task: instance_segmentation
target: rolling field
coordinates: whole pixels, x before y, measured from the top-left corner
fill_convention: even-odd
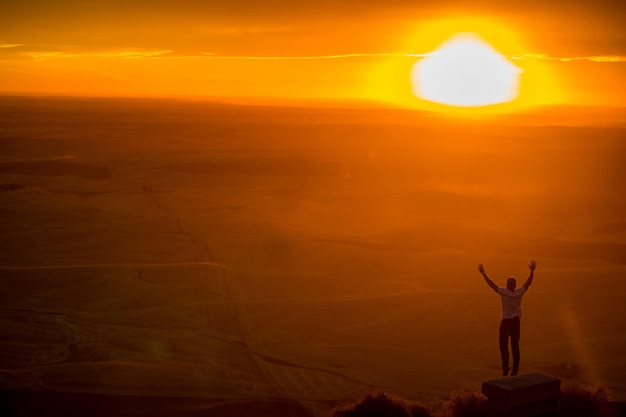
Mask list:
[[[1,397],[16,415],[28,415],[35,402],[61,414],[94,406],[93,415],[214,415],[324,415],[332,406],[378,389],[419,400],[446,396],[453,390],[500,376],[497,336],[501,303],[475,270],[483,262],[491,278],[501,286],[510,274],[523,284],[531,258],[539,261],[534,285],[523,300],[521,373],[540,372],[608,387],[611,399],[626,400],[626,338],[622,324],[626,318],[626,194],[622,191],[626,162],[625,127],[618,117],[586,120],[559,112],[497,119],[451,121],[413,112],[390,109],[315,109],[252,107],[159,100],[4,98],[0,99],[0,385]]]

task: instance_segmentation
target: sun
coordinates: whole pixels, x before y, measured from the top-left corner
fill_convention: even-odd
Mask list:
[[[393,55],[372,64],[368,71],[362,71],[362,88],[358,91],[362,97],[388,103],[392,105],[462,117],[488,117],[498,114],[523,111],[541,106],[563,103],[567,93],[563,88],[563,81],[553,75],[553,63],[531,58],[542,46],[529,42],[526,26],[514,19],[505,21],[494,15],[449,15],[440,18],[434,17],[409,24],[399,32],[398,45],[393,48]]]
[[[453,106],[466,107],[486,106],[510,102],[518,96],[521,69],[517,67],[476,34],[470,33],[461,33],[453,36],[426,57],[414,64],[411,74],[411,78],[413,94],[424,100]]]

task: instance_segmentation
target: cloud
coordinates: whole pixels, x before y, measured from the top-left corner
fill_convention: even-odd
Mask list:
[[[57,51],[45,52],[31,51],[22,53],[37,60],[43,60],[51,58],[73,58],[90,57],[113,58],[124,58],[128,59],[137,58],[147,58],[158,57],[173,53],[173,50],[143,51],[136,51],[127,50],[123,51],[110,51],[88,52],[63,52]]]
[[[543,54],[526,54],[522,55],[516,55],[510,56],[511,59],[516,60],[532,59],[537,60],[547,60],[563,62],[580,61],[587,61],[609,63],[613,63],[626,62],[626,56],[618,55],[607,55],[593,56],[571,57],[556,57],[550,56]]]
[[[3,58],[14,58],[42,60],[54,58],[79,58],[84,57],[107,58],[137,59],[142,58],[164,58],[175,59],[186,58],[226,60],[290,61],[307,60],[329,60],[338,59],[402,57],[409,58],[422,58],[430,56],[435,52],[417,53],[385,52],[312,55],[283,55],[279,56],[273,55],[226,55],[207,52],[180,53],[170,49],[158,50],[134,50],[74,51],[69,46],[65,51],[53,50],[38,50],[24,51],[25,44],[15,43],[0,43],[0,48],[19,48],[20,52],[3,53]],[[619,63],[626,62],[626,55],[605,55],[562,57],[552,56],[544,54],[523,54],[521,55],[510,55],[505,57],[512,60],[542,60],[563,62],[582,61],[605,63]]]
[[[424,57],[430,54],[415,54],[393,53],[355,53],[347,54],[325,55],[301,56],[246,56],[222,55],[206,52],[202,54],[212,59],[235,60],[313,60],[336,59],[371,57]]]
[[[289,26],[260,26],[248,25],[242,26],[230,25],[220,26],[212,25],[210,26],[200,26],[195,29],[199,34],[208,35],[230,36],[243,35],[251,35],[256,36],[266,34],[284,34],[288,32],[293,32],[297,30],[296,28]]]
[[[355,53],[345,54],[288,56],[259,56],[225,55],[216,54],[208,52],[203,52],[202,55],[212,59],[231,60],[311,60],[338,59],[362,58],[375,57],[396,57],[423,58],[432,55],[432,52],[426,53]],[[608,63],[626,62],[626,56],[616,55],[587,56],[579,57],[554,57],[543,54],[525,54],[521,55],[513,55],[505,57],[514,60],[548,60],[564,62],[577,61],[588,61]]]
[[[611,55],[613,56],[590,56],[586,57],[568,58],[561,58],[560,61],[567,62],[567,61],[584,60],[596,62],[626,62],[626,56],[617,56]]]

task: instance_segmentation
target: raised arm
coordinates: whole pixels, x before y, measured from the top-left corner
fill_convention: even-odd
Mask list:
[[[537,265],[537,263],[535,260],[531,260],[530,264],[529,265],[530,272],[529,276],[527,280],[522,286],[526,288],[527,291],[528,289],[532,283],[534,278],[534,271]]]
[[[498,287],[487,275],[482,264],[479,264],[477,269],[481,274],[485,280],[488,285],[497,293],[498,291]]]

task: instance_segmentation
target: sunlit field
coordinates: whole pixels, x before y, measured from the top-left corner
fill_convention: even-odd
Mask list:
[[[386,108],[304,108],[239,106],[224,103],[149,100],[2,98],[0,104],[0,245],[0,387],[20,408],[66,399],[58,412],[95,403],[93,415],[206,415],[324,415],[336,404],[358,398],[374,388],[415,400],[443,397],[460,387],[500,376],[497,336],[501,303],[475,270],[481,262],[500,286],[510,274],[524,282],[531,258],[538,261],[534,284],[523,300],[521,373],[538,372],[606,387],[612,399],[626,400],[626,336],[623,331],[626,260],[626,196],[622,190],[626,160],[624,110],[564,107],[486,118],[447,118],[444,114]]]

